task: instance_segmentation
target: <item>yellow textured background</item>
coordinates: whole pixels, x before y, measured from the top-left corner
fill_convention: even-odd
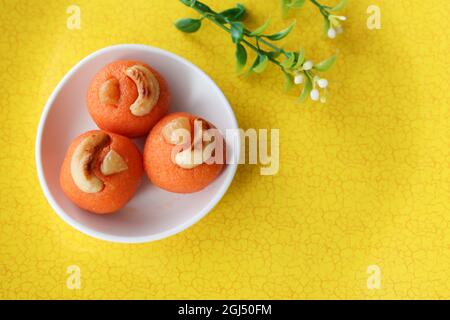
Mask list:
[[[331,91],[329,104],[296,104],[294,95],[283,94],[283,76],[273,66],[261,76],[239,78],[234,75],[234,50],[229,37],[208,22],[196,35],[184,35],[173,28],[173,21],[184,16],[195,16],[191,10],[177,1],[148,0],[136,1],[24,1],[0,0],[0,73],[1,93],[0,118],[0,298],[450,298],[450,200],[449,21],[450,1],[352,0],[344,12],[349,17],[343,35],[332,41],[323,38],[321,17],[310,3],[283,21],[279,15],[278,1],[241,0],[250,10],[248,25],[254,28],[272,14],[274,32],[295,17],[299,22],[295,32],[282,42],[288,49],[306,48],[308,56],[318,61],[340,49],[338,64],[328,73]],[[66,225],[47,204],[37,180],[34,158],[34,143],[39,118],[46,100],[65,73],[82,58],[99,48],[118,43],[143,43],[163,48],[185,57],[207,72],[220,86],[232,104],[241,128],[280,128],[281,168],[277,176],[260,176],[258,166],[241,165],[231,187],[219,205],[205,218],[185,232],[159,242],[136,245],[115,244],[92,239]],[[366,9],[373,3],[382,9],[382,30],[368,30]],[[73,3],[81,7],[81,30],[66,29],[67,7]],[[382,287],[378,290],[367,290],[367,267],[374,264],[382,269]],[[70,264],[81,267],[81,290],[68,290],[66,269]],[[233,5],[234,1],[209,0],[209,4],[217,10]]]

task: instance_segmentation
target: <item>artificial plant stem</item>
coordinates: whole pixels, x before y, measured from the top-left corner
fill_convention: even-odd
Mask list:
[[[261,37],[257,37],[260,42],[266,45],[274,50],[276,50],[276,51],[281,53],[286,54],[286,53],[283,49],[278,47],[274,45],[270,42],[265,40],[265,39]]]
[[[209,13],[205,13],[201,10],[197,8],[193,7],[193,9],[197,11],[198,13],[202,15],[202,18],[206,18],[211,21],[225,31],[230,34],[231,30],[221,23],[215,19],[214,15],[218,14],[217,13],[213,11]],[[242,39],[241,42],[245,44],[254,51],[258,54],[260,54],[261,50],[245,39]],[[260,38],[259,40],[273,49],[278,51],[284,53],[284,50],[277,47],[272,44],[271,43]],[[275,59],[269,56],[268,55],[268,59],[273,63],[282,68],[281,64]]]
[[[316,6],[325,17],[326,17],[330,14],[325,10],[326,8],[326,7],[322,5],[315,0],[310,0],[310,2]]]

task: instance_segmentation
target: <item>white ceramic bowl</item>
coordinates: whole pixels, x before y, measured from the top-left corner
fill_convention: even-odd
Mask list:
[[[189,227],[207,214],[220,200],[230,185],[237,168],[237,164],[228,164],[222,173],[211,185],[199,192],[186,195],[171,193],[160,189],[149,182],[148,178],[144,176],[140,187],[133,199],[120,211],[111,215],[96,215],[83,210],[74,205],[63,193],[59,184],[59,171],[68,146],[75,137],[86,131],[98,128],[88,114],[85,98],[88,86],[95,73],[105,65],[115,60],[126,59],[139,60],[149,64],[160,72],[168,82],[173,97],[169,112],[184,111],[198,115],[208,120],[225,133],[226,129],[238,129],[234,113],[223,93],[211,79],[195,65],[172,53],[160,49],[142,45],[125,44],[108,47],[95,52],[83,59],[67,73],[51,95],[44,109],[39,125],[36,141],[36,161],[39,180],[46,197],[52,207],[60,217],[70,225],[84,233],[97,238],[116,242],[137,243],[153,241],[173,235]],[[238,138],[234,144],[227,141],[227,158],[239,158],[240,142]],[[134,140],[142,150],[145,139]]]

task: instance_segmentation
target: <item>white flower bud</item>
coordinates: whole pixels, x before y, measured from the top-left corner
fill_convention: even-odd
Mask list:
[[[345,21],[346,19],[346,17],[344,16],[335,16],[336,18],[342,21]]]
[[[313,89],[310,93],[310,96],[313,101],[318,101],[320,97],[319,95],[319,91],[317,89]]]
[[[334,39],[336,36],[336,30],[333,28],[329,28],[327,34],[330,39]]]
[[[328,82],[327,79],[319,79],[317,82],[318,86],[321,88],[326,88],[328,86]]]
[[[295,74],[294,83],[297,84],[302,84],[304,81],[304,75],[302,74],[297,74],[296,76]]]
[[[303,66],[303,70],[307,71],[311,69],[312,69],[313,65],[314,65],[312,61],[308,60],[309,61],[304,62],[302,68]]]

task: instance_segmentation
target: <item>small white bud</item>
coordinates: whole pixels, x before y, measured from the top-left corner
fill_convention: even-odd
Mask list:
[[[307,71],[311,69],[312,69],[313,65],[314,65],[312,61],[308,60],[309,61],[304,62],[302,68],[303,66],[303,70]]]
[[[320,97],[319,95],[319,91],[317,89],[313,89],[310,93],[310,96],[313,101],[318,101]]]
[[[297,84],[302,84],[304,81],[304,75],[302,74],[297,74],[294,79],[294,83]]]
[[[318,86],[321,88],[326,88],[328,86],[328,82],[327,79],[319,79],[317,82]]]
[[[345,21],[346,19],[346,17],[344,16],[336,16],[336,18],[342,21]]]
[[[327,34],[330,39],[334,39],[336,36],[336,30],[333,28],[329,28]]]

